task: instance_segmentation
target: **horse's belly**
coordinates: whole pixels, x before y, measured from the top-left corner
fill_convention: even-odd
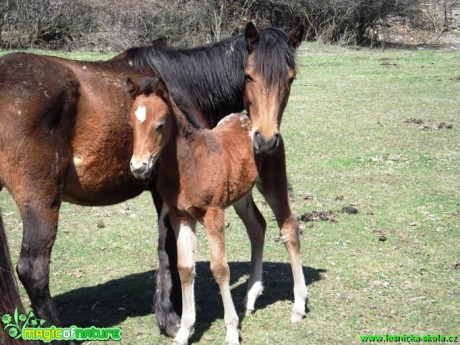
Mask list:
[[[115,130],[104,132],[102,126],[96,130],[86,131],[84,137],[75,136],[73,144],[73,157],[68,170],[64,188],[63,200],[82,205],[112,205],[134,197],[146,190],[147,182],[136,180],[130,169],[130,161],[132,153],[131,132],[115,127]],[[87,137],[87,133],[95,133],[92,141]]]
[[[74,156],[73,161],[69,169],[66,180],[62,198],[65,201],[82,205],[87,205],[98,206],[115,204],[137,196],[143,192],[146,188],[146,183],[136,180],[131,173],[129,169],[129,161],[112,157],[112,159],[104,159],[102,158],[94,160],[84,157]]]

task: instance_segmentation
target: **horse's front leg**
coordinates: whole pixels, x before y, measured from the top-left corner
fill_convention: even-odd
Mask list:
[[[27,292],[36,316],[46,321],[43,327],[60,326],[57,315],[56,308],[51,298],[49,282],[50,262],[51,251],[55,241],[58,223],[58,216],[60,205],[59,197],[57,193],[51,193],[51,189],[43,193],[47,186],[40,186],[44,189],[31,195],[26,201],[19,200],[18,204],[23,222],[23,236],[21,249],[17,267],[17,271],[19,278]],[[63,344],[68,342],[58,342]]]
[[[170,336],[175,336],[179,329],[181,321],[182,306],[181,287],[180,279],[177,267],[177,251],[175,234],[171,224],[167,206],[163,202],[157,191],[151,191],[158,216],[158,256],[159,264],[156,276],[156,291],[154,297],[154,303],[155,317],[160,330]]]
[[[234,206],[234,208],[237,214],[242,220],[245,226],[251,242],[251,265],[246,297],[244,302],[244,306],[246,315],[252,313],[255,309],[255,303],[257,299],[262,293],[263,289],[262,280],[263,256],[264,243],[266,226],[266,222],[253,200],[252,193],[237,202]]]
[[[211,270],[215,279],[219,286],[223,302],[224,310],[224,319],[227,331],[225,341],[225,345],[234,345],[239,344],[239,334],[238,329],[239,321],[232,298],[230,288],[230,272],[225,253],[225,238],[224,233],[225,229],[224,210],[220,209],[209,209],[206,214],[203,223],[208,235],[209,240],[210,252]]]
[[[295,299],[291,317],[291,322],[299,322],[305,315],[307,293],[307,289],[302,268],[300,246],[299,227],[295,217],[290,208],[288,192],[288,185],[286,173],[286,167],[284,145],[282,139],[278,148],[273,154],[263,157],[262,168],[259,175],[259,179],[257,186],[274,213],[281,232],[281,237],[289,253],[294,282],[294,295]]]
[[[179,219],[170,213],[172,226],[176,235],[177,245],[177,266],[182,287],[182,299],[183,303],[180,327],[174,339],[174,345],[182,345],[187,344],[194,326],[196,318],[194,290],[195,264],[196,237],[195,232],[195,221],[187,219]]]

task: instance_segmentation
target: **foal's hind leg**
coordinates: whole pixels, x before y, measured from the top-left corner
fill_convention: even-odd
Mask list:
[[[248,283],[247,292],[244,304],[246,315],[251,313],[256,309],[254,307],[256,300],[261,294],[263,290],[262,277],[263,252],[266,226],[266,222],[253,200],[252,194],[251,192],[248,196],[238,201],[234,206],[234,208],[237,214],[243,221],[250,239],[251,245],[251,264],[250,275]]]
[[[227,331],[225,341],[225,345],[234,345],[239,344],[239,336],[238,329],[239,321],[232,298],[230,288],[230,272],[225,253],[225,241],[224,230],[225,232],[224,210],[220,209],[209,209],[206,214],[203,223],[208,235],[209,240],[210,252],[211,270],[215,279],[219,286],[224,306],[224,319]]]
[[[289,253],[294,281],[294,293],[295,299],[291,317],[291,322],[296,322],[301,320],[305,314],[307,294],[307,289],[302,268],[300,248],[299,228],[296,220],[290,209],[288,193],[288,188],[286,172],[285,154],[283,141],[281,140],[280,145],[275,153],[269,156],[264,157],[261,171],[259,175],[259,180],[257,186],[274,213],[281,231],[281,237]]]

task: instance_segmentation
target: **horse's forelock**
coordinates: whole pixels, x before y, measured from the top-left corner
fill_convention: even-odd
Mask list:
[[[256,73],[261,75],[266,80],[269,85],[279,84],[280,81],[286,81],[286,76],[289,69],[295,69],[295,49],[289,42],[289,36],[283,31],[273,28],[262,29],[260,37],[254,48],[252,54],[254,54],[253,67]]]

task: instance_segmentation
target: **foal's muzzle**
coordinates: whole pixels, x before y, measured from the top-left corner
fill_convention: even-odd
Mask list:
[[[280,141],[280,135],[281,134],[277,133],[268,139],[264,139],[266,138],[258,131],[255,131],[253,137],[253,147],[256,154],[269,154],[274,152],[278,146]]]
[[[153,170],[154,161],[153,157],[150,155],[146,158],[144,158],[138,159],[133,156],[130,163],[130,168],[134,176],[138,179],[144,180],[150,177],[151,174]]]

